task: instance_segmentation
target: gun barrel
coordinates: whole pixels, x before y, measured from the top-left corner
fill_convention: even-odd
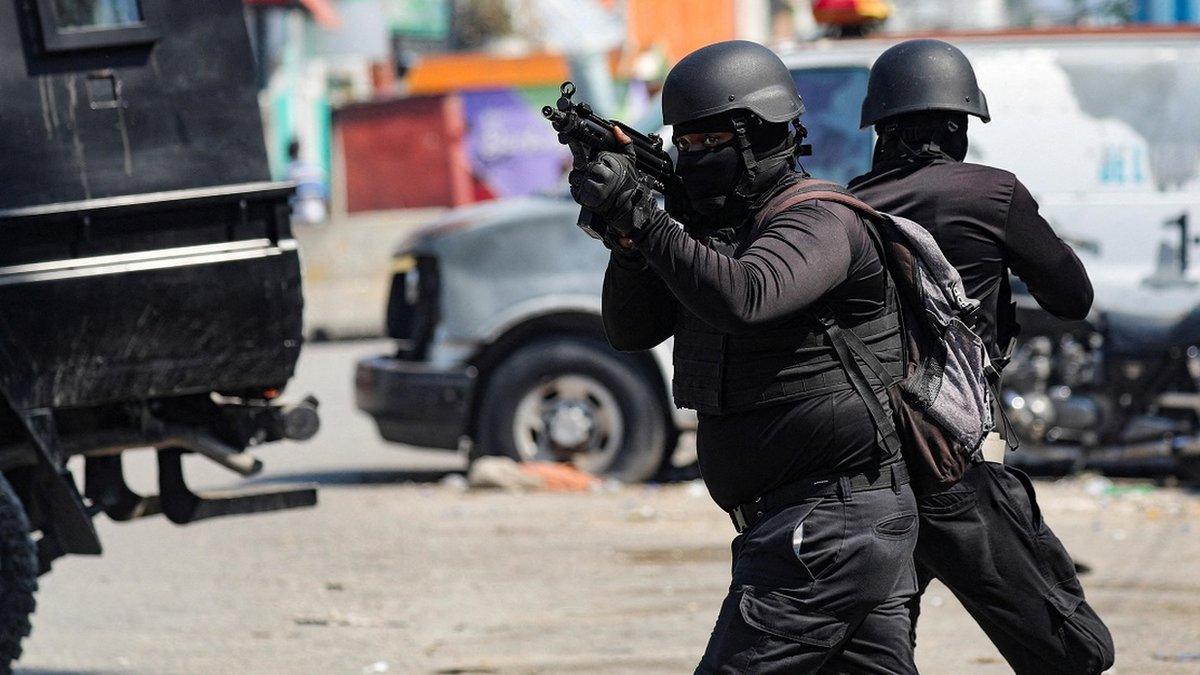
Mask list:
[[[593,152],[602,150],[617,151],[621,149],[614,137],[615,130],[620,129],[629,137],[632,143],[638,169],[654,179],[657,184],[668,185],[673,177],[673,168],[671,159],[663,149],[661,139],[654,135],[647,136],[619,122],[606,120],[596,115],[589,105],[583,102],[575,103],[570,98],[576,91],[572,83],[564,82],[561,88],[562,95],[553,106],[544,106],[541,110],[542,114],[560,135],[560,140],[565,143],[564,136],[572,141],[588,148]]]

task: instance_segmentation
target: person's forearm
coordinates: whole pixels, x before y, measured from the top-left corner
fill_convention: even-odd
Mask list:
[[[1014,273],[1025,282],[1032,296],[1045,310],[1062,319],[1080,320],[1086,317],[1093,301],[1093,289],[1084,266],[1070,246],[1060,239],[1038,211],[1036,203],[1021,184],[1015,187],[1006,229],[1006,245],[1010,266]]]
[[[1086,318],[1094,299],[1094,291],[1083,264],[1067,244],[1060,242],[1061,248],[1055,254],[1053,265],[1055,273],[1048,275],[1043,275],[1036,279],[1024,279],[1032,296],[1044,309],[1058,317],[1067,320],[1081,320]]]
[[[850,259],[850,251],[846,233],[835,217],[823,209],[810,207],[802,211],[790,212],[773,222],[736,258],[719,252],[692,237],[664,214],[658,214],[649,226],[636,237],[637,247],[683,305],[715,328],[729,332],[738,332],[789,316],[807,307],[846,277]]]

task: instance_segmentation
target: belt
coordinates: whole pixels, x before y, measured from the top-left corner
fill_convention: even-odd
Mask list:
[[[845,500],[851,493],[885,489],[899,490],[900,486],[909,483],[909,478],[904,462],[898,461],[859,473],[813,478],[787,484],[772,490],[752,501],[738,506],[728,512],[738,533],[743,533],[750,529],[768,513],[779,508],[792,505],[813,497],[838,495]]]

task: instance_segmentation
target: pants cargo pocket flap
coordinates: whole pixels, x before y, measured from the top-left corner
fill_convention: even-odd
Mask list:
[[[1051,588],[1048,596],[1048,600],[1061,615],[1064,619],[1072,616],[1084,599],[1069,589],[1064,587],[1067,582],[1063,582]]]
[[[749,588],[744,590],[740,603],[740,612],[747,624],[769,634],[792,641],[830,649],[845,637],[848,625],[838,619],[809,607],[801,600],[780,593]]]

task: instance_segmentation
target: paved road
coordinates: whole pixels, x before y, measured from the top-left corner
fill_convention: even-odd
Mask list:
[[[436,483],[446,472],[462,467],[457,457],[385,445],[352,406],[350,380],[353,360],[388,348],[385,342],[310,345],[291,393],[316,392],[323,400],[324,429],[312,443],[267,449],[264,482],[317,481],[323,486],[317,509],[218,520],[181,528],[154,519],[128,525],[99,521],[105,557],[63,559],[42,582],[40,606],[20,669],[30,673],[609,673],[688,673],[704,644],[727,580],[729,526],[697,485],[638,487],[587,495],[467,493]],[[1200,515],[1200,498],[1173,490],[1108,490],[1080,481],[1039,485],[1047,517],[1077,556],[1094,570],[1085,579],[1093,603],[1108,619],[1119,641],[1119,673],[1198,672],[1200,645],[1200,581],[1195,574],[1200,545],[1193,524]],[[926,673],[1007,672],[998,657],[945,589],[933,588],[922,616],[920,663]],[[196,465],[198,481],[216,486],[232,482],[220,469]],[[134,487],[154,485],[150,463],[133,466]]]

